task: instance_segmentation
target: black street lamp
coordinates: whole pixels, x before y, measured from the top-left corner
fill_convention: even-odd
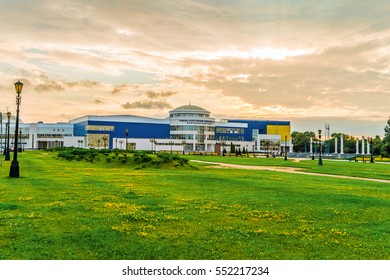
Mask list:
[[[370,150],[371,154],[370,159],[370,163],[374,163],[373,150],[373,145],[375,142],[375,138],[374,140],[371,136],[371,138],[368,138],[370,146]]]
[[[222,148],[222,156],[225,156],[225,151],[226,141],[225,140],[221,140],[221,143],[220,141]]]
[[[22,152],[22,128],[19,128],[19,142],[20,140],[19,147],[19,152]]]
[[[322,133],[321,128],[319,131],[318,129],[319,139],[319,158],[318,165],[323,165],[322,161],[321,150],[322,152],[321,141],[321,131]]]
[[[172,154],[172,145],[175,143],[172,141],[169,142],[170,148],[170,154]]]
[[[10,170],[9,177],[19,178],[20,177],[19,172],[19,164],[17,159],[18,147],[18,140],[19,120],[19,113],[20,109],[19,109],[21,101],[21,97],[20,95],[22,91],[23,87],[23,83],[19,81],[14,84],[15,86],[15,90],[17,95],[16,102],[17,100],[16,122],[15,129],[14,150],[14,155],[13,160],[11,164]]]
[[[285,135],[285,155],[284,159],[286,162],[287,158],[287,135]]]
[[[108,140],[107,136],[103,136],[102,140],[103,139],[104,150],[105,149],[107,148],[107,140]]]
[[[10,161],[10,139],[9,141],[10,135],[10,123],[11,113],[9,112],[7,112],[7,115],[8,123],[6,123],[6,127],[7,139],[6,144],[5,157],[5,161]]]
[[[128,129],[125,130],[126,140],[125,145],[125,149],[127,152],[128,142]]]
[[[314,139],[313,139],[311,144],[312,146],[312,158],[310,159],[315,160],[315,154],[314,156],[315,151],[314,146]]]
[[[270,141],[268,140],[265,141],[266,151],[266,157],[269,158],[269,151]]]
[[[153,154],[154,152],[153,145],[155,140],[156,139],[152,138],[150,139],[151,145],[151,150]]]
[[[185,152],[186,140],[182,140],[182,142],[181,142],[183,146],[183,155],[185,155]]]

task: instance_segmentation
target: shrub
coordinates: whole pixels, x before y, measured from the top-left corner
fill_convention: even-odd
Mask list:
[[[134,151],[134,162],[138,163],[137,164],[141,163],[145,163],[151,161],[152,159],[152,157],[148,155],[148,154],[144,152],[140,152],[136,151],[135,153]]]

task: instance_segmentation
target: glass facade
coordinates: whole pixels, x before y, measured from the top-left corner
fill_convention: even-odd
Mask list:
[[[98,125],[88,125],[87,128],[88,131],[114,131],[114,126],[110,126]]]
[[[219,127],[216,129],[216,133],[220,133],[233,134],[244,134],[244,129],[242,128],[233,128],[223,127]]]

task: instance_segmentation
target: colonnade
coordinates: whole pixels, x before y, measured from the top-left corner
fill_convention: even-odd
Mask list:
[[[344,144],[343,135],[341,135],[340,138],[340,154],[344,154]],[[335,151],[334,153],[338,154],[338,139],[336,136],[335,141]],[[310,153],[313,153],[313,139],[314,138],[310,137]]]
[[[361,143],[361,153],[359,151],[359,138],[356,139],[356,154],[366,154],[370,154],[370,144],[367,138],[366,140],[364,136],[362,136]]]
[[[370,144],[368,140],[363,135],[361,140],[360,141],[358,137],[356,140],[356,154],[370,154]],[[334,153],[338,154],[344,154],[344,148],[343,135],[341,135],[340,138],[340,152],[338,152],[338,142],[339,142],[337,137],[333,139],[335,139],[335,149]],[[313,153],[313,139],[314,138],[310,137],[310,153]],[[361,149],[358,148],[362,147],[361,148]]]

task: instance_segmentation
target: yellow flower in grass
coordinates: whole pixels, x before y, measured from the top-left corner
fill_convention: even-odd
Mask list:
[[[138,236],[141,237],[145,237],[149,234],[146,232],[145,232],[141,231],[143,232],[138,232]]]
[[[21,201],[29,201],[33,199],[33,197],[18,197],[18,199],[16,200]]]

